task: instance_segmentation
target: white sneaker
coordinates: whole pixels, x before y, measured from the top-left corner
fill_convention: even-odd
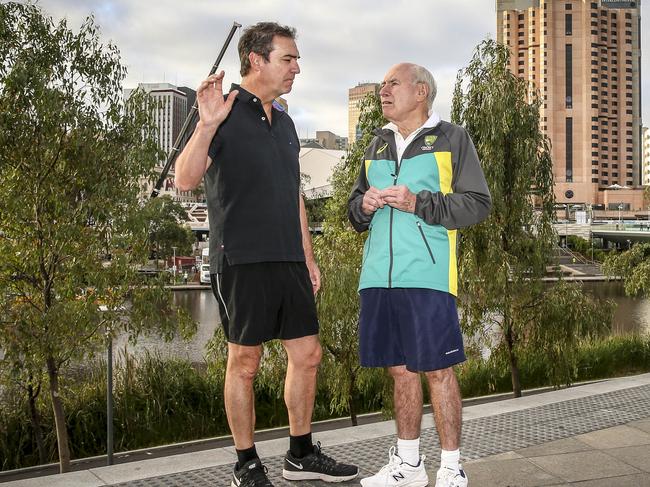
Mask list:
[[[435,487],[467,487],[468,483],[468,477],[460,465],[458,471],[447,467],[441,468],[438,470],[437,474]]]
[[[413,466],[403,461],[395,452],[394,446],[389,449],[389,463],[383,467],[377,474],[360,480],[363,487],[426,487],[428,484],[428,476],[424,467],[424,462],[425,456],[421,455],[418,466]]]

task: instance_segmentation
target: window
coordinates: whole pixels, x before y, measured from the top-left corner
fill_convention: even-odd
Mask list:
[[[573,150],[572,146],[573,142],[573,130],[572,117],[566,117],[566,165],[565,170],[566,182],[573,182],[572,173],[572,160]]]
[[[565,34],[568,35],[572,35],[572,14],[565,14]]]
[[[565,94],[566,108],[572,108],[572,44],[566,44],[565,59],[566,65],[565,69],[566,73],[565,82]]]

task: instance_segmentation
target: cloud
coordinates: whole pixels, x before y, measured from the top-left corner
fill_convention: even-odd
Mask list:
[[[347,90],[360,82],[381,80],[386,70],[396,62],[409,61],[426,66],[435,76],[439,85],[439,93],[434,107],[444,118],[448,117],[455,77],[458,70],[469,62],[474,48],[484,38],[494,35],[496,23],[495,4],[493,0],[330,0],[326,2],[302,2],[287,0],[252,0],[244,2],[220,2],[197,0],[182,3],[175,0],[87,0],[43,0],[39,5],[56,18],[67,17],[74,28],[92,12],[105,40],[112,40],[120,49],[129,73],[125,85],[133,88],[137,83],[166,81],[182,86],[196,87],[209,71],[233,22],[237,21],[245,26],[263,20],[273,20],[297,27],[302,70],[291,93],[286,96],[300,134],[313,136],[316,130],[329,130],[347,136]],[[228,83],[239,81],[239,65],[236,49],[239,32],[233,40],[221,65]],[[646,121],[650,120],[650,97],[643,99]],[[642,76],[643,92],[650,93],[650,76]],[[650,52],[650,42],[647,35],[642,40],[644,53]],[[642,58],[645,67],[649,66],[647,55]],[[642,25],[642,32],[650,31]]]

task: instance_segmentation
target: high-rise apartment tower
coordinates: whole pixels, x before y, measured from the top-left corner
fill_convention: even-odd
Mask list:
[[[378,94],[379,90],[379,83],[359,83],[356,87],[349,89],[349,110],[348,117],[349,121],[348,126],[348,144],[352,145],[360,136],[358,128],[358,123],[360,114],[359,103],[364,97],[370,93]]]
[[[640,2],[614,0],[497,0],[497,40],[511,48],[510,69],[514,74],[535,84],[544,100],[540,115],[542,128],[551,139],[556,198],[559,203],[596,205],[600,209],[613,209],[622,203],[626,209],[635,210],[642,206],[641,190],[631,190],[642,185],[641,101],[640,80]]]

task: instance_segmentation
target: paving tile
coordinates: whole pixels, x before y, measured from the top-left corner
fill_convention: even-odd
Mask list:
[[[650,473],[650,445],[645,445],[643,446],[638,446],[603,450],[603,452],[613,456],[628,464],[646,472]]]
[[[635,475],[618,477],[613,477],[605,479],[591,480],[582,482],[570,483],[571,487],[650,487],[650,475],[644,474]]]
[[[108,485],[88,471],[83,471],[79,472],[74,472],[50,476],[27,479],[2,483],[2,487],[41,487],[45,486],[50,487],[98,487]]]
[[[552,455],[530,458],[529,460],[548,472],[566,481],[572,482],[619,476],[636,474],[641,473],[637,469],[611,456],[599,451],[570,453],[558,455]]]
[[[573,438],[567,438],[549,442],[539,445],[516,450],[516,453],[524,457],[532,457],[570,453],[592,450],[594,448],[586,444]]]
[[[507,452],[490,456],[487,457],[469,461],[464,463],[465,466],[471,463],[485,462],[496,461],[509,460],[522,459],[522,456],[514,452],[510,451],[511,452]]]
[[[623,447],[641,445],[650,445],[650,433],[633,428],[626,425],[622,425],[576,436],[577,439],[597,449],[606,449]]]
[[[514,460],[507,460],[484,462],[475,462],[467,463],[464,467],[468,475],[470,485],[496,487],[536,487],[547,486],[566,485],[561,478],[552,475],[525,459],[516,459]]]
[[[650,419],[646,419],[648,420],[644,420],[634,421],[629,423],[628,426],[636,428],[646,432],[650,433]]]

